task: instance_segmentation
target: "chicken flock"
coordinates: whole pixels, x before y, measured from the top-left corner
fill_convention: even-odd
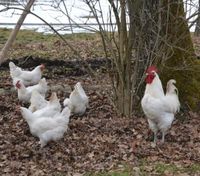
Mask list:
[[[41,147],[43,147],[50,141],[56,141],[62,138],[64,134],[68,128],[69,119],[72,114],[76,114],[83,115],[88,107],[89,101],[88,97],[82,87],[80,81],[76,84],[74,89],[71,93],[69,97],[65,99],[63,104],[64,106],[63,110],[56,93],[57,92],[52,92],[48,102],[46,99],[46,94],[48,90],[48,85],[46,79],[42,77],[42,73],[45,67],[43,64],[36,67],[31,71],[27,71],[17,66],[13,62],[9,62],[10,73],[13,83],[13,85],[16,89],[19,101],[25,103],[30,103],[30,106],[28,108],[24,107],[20,107],[21,114],[28,124],[31,134],[39,138]]]
[[[46,79],[42,77],[42,73],[45,67],[43,64],[36,67],[31,71],[27,71],[17,66],[11,61],[9,64],[10,71],[10,75],[13,81],[13,85],[17,91],[19,101],[26,103],[30,103],[30,106],[28,108],[24,107],[20,107],[21,114],[28,124],[31,134],[39,138],[41,147],[43,147],[50,141],[56,141],[62,138],[64,134],[68,128],[69,119],[72,114],[76,114],[83,115],[85,112],[89,104],[89,99],[79,81],[75,86],[73,90],[68,98],[65,98],[63,104],[64,108],[63,109],[57,96],[56,92],[52,92],[49,100],[46,100],[46,94],[48,90],[48,85]],[[157,135],[159,131],[162,133],[162,137],[161,142],[163,143],[165,140],[165,136],[167,132],[170,128],[174,119],[175,114],[180,110],[180,104],[178,96],[178,90],[175,85],[176,81],[173,79],[169,80],[166,87],[166,94],[164,92],[161,81],[159,78],[157,68],[154,66],[150,66],[146,72],[146,80],[145,78],[146,86],[144,95],[141,101],[141,105],[145,115],[146,115],[149,127],[154,133],[154,142],[157,143]]]

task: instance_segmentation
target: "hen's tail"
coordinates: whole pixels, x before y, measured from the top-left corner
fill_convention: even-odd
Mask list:
[[[19,76],[21,72],[21,68],[20,68],[13,63],[14,62],[9,62],[10,74],[12,78]]]
[[[32,93],[30,101],[31,105],[30,103],[29,110],[31,110],[33,112],[46,106],[47,104],[47,102],[43,96],[36,90],[35,89]]]
[[[53,109],[57,109],[60,113],[61,107],[60,100],[58,98],[56,93],[54,92],[53,91],[49,100],[49,104],[48,105]]]
[[[40,85],[43,86],[47,86],[47,83],[45,78],[42,78],[39,82]]]
[[[75,86],[75,90],[79,92],[82,96],[87,96],[80,82],[78,82]]]
[[[58,125],[63,127],[66,128],[68,127],[69,119],[69,118],[71,114],[71,110],[67,107],[65,107],[60,114],[56,114],[54,117],[54,118],[56,121],[56,122]]]
[[[10,70],[14,70],[18,67],[12,62],[9,62],[9,66]]]
[[[63,103],[63,105],[68,107],[69,105],[70,107],[70,99],[68,98],[66,98]]]
[[[51,103],[59,101],[58,97],[57,96],[56,92],[52,92],[51,97],[50,95],[49,102]]]
[[[89,102],[88,97],[85,92],[83,88],[84,87],[82,87],[80,82],[79,82],[75,85],[75,89],[78,93],[84,102],[87,108],[88,106],[89,108]]]

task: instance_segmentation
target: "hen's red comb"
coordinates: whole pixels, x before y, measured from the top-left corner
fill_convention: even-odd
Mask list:
[[[21,87],[20,80],[18,80],[16,84],[16,87],[19,88]]]
[[[155,66],[151,65],[153,66],[148,67],[148,70],[147,68],[146,73],[152,73],[150,72],[155,71],[157,74],[158,70]]]

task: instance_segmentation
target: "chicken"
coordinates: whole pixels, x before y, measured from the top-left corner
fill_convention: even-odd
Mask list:
[[[33,112],[35,118],[40,118],[41,116],[44,117],[54,117],[58,112],[59,114],[61,110],[61,106],[58,98],[55,92],[53,92],[49,100],[49,102],[47,102],[47,105],[40,109],[35,111],[36,112]]]
[[[171,79],[167,82],[166,93],[166,101],[171,103],[169,103],[170,112],[173,112],[175,115],[175,113],[180,111],[180,102],[178,96],[178,90],[174,84],[176,84],[176,80],[172,79]]]
[[[173,122],[175,113],[179,111],[180,107],[180,103],[178,98],[177,89],[174,84],[176,80],[170,80],[167,84],[167,90],[165,95],[164,93],[162,85],[162,84],[157,73],[157,71],[156,67],[152,66],[147,69],[146,74],[146,86],[144,95],[141,101],[142,108],[147,118],[149,125],[150,129],[154,132],[154,141],[156,144],[157,140],[157,134],[159,130],[162,132],[162,143],[164,142],[166,133],[171,126],[172,122]]]
[[[68,127],[69,120],[70,114],[70,109],[67,107],[64,108],[61,113],[55,115],[55,117],[51,118],[42,117],[42,116],[39,118],[35,118],[34,114],[28,109],[24,107],[20,107],[22,116],[27,122],[29,126],[31,134],[34,136],[38,137],[40,140],[41,147],[43,147],[50,141],[56,141],[62,138],[65,132],[67,131]]]
[[[85,113],[87,106],[88,108],[88,104],[89,102],[88,97],[85,92],[83,88],[82,87],[80,82],[79,82],[74,86],[74,90],[71,93],[69,97],[70,98],[66,98],[63,103],[65,107],[66,106],[69,107],[72,113],[82,115]]]
[[[44,108],[46,105],[47,107],[48,101],[44,99],[46,98],[40,94],[37,90],[33,90],[32,95],[31,93],[30,103],[29,110],[32,110],[30,111],[35,112],[37,110]]]
[[[20,80],[17,81],[16,86],[18,94],[18,99],[23,102],[26,103],[30,101],[31,95],[34,90],[37,90],[44,98],[45,96],[45,95],[48,89],[48,86],[45,78],[41,79],[37,85],[26,87],[24,85]]]
[[[36,67],[31,71],[27,71],[22,69],[14,64],[13,62],[9,62],[10,74],[13,81],[13,83],[14,87],[19,79],[25,86],[28,86],[38,84],[38,83],[41,79],[42,75],[42,71],[44,70],[45,66],[42,64]]]

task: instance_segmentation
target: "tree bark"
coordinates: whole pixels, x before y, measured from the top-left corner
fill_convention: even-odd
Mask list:
[[[147,0],[143,1],[139,0],[129,0],[128,2],[130,21],[130,27],[129,34],[132,30],[132,35],[129,35],[129,40],[131,37],[133,41],[132,50],[135,52],[132,77],[132,90],[134,95],[133,98],[133,105],[132,105],[135,109],[140,103],[140,98],[137,98],[143,96],[144,91],[143,76],[149,64],[150,66],[153,61],[154,61],[155,57],[158,53],[159,39],[158,41],[159,36],[160,26],[158,23],[160,21],[158,13],[159,5],[160,0]]]
[[[186,19],[183,4],[183,0],[172,0],[174,1],[163,0],[163,8],[161,18],[162,16],[162,31],[161,36],[166,40],[162,42],[162,45],[165,50],[165,59],[164,56],[161,60],[157,58],[160,64],[161,72],[160,76],[165,86],[167,81],[168,80],[173,78],[177,80],[177,86],[179,90],[179,96],[181,100],[182,105],[186,105],[195,110],[199,109],[198,104],[200,101],[200,73],[199,75],[200,67],[200,62],[198,61],[194,51],[193,45],[190,33]]]
[[[195,54],[191,37],[184,11],[183,0],[147,0],[143,1],[137,0],[133,0],[132,7],[133,5],[133,13],[132,18],[135,19],[130,21],[135,27],[134,46],[136,53],[137,58],[136,59],[135,70],[138,72],[135,75],[135,82],[138,88],[136,91],[138,96],[143,97],[144,87],[140,86],[140,80],[143,80],[142,77],[147,66],[154,64],[158,66],[160,71],[159,75],[162,81],[164,89],[168,80],[173,78],[177,80],[177,86],[179,90],[179,96],[181,100],[182,105],[186,105],[191,108],[194,109],[198,108],[198,103],[200,100],[200,73],[200,62],[197,58]]]
[[[19,30],[20,30],[20,28],[23,23],[23,22],[25,19],[30,10],[30,9],[33,4],[35,0],[29,0],[29,1],[26,6],[17,23],[15,27],[12,31],[6,43],[2,49],[0,53],[0,65],[5,61],[6,61],[7,54],[15,39]]]
[[[196,36],[200,36],[200,0],[199,0],[198,5],[198,15],[196,24],[195,31],[194,35]]]

